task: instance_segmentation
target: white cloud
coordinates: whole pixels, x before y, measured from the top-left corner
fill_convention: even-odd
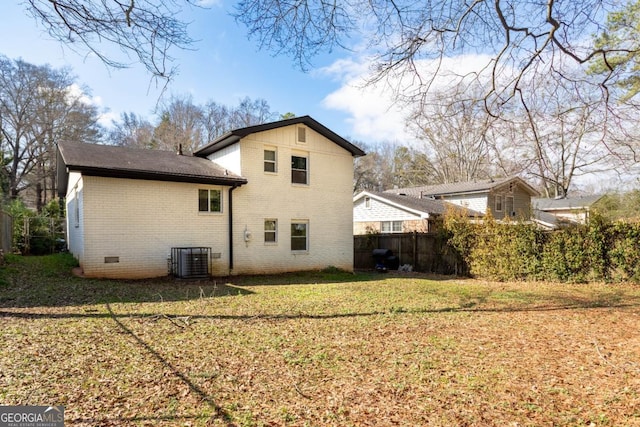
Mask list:
[[[405,127],[406,117],[411,107],[398,102],[397,92],[409,93],[425,89],[424,82],[420,83],[418,79],[408,78],[408,74],[398,73],[374,84],[367,84],[367,78],[371,76],[371,60],[340,59],[320,71],[341,82],[341,87],[325,97],[323,103],[324,108],[345,112],[348,116],[347,123],[352,127],[352,138],[369,142],[381,142],[386,141],[408,143],[416,139]],[[450,86],[471,73],[479,73],[490,61],[491,57],[478,55],[466,55],[453,58],[444,58],[440,63],[430,60],[417,61],[415,65],[423,77],[431,75],[438,69],[438,77],[434,79],[430,87],[432,92]]]
[[[195,4],[200,7],[208,7],[219,6],[222,4],[222,0],[200,0],[195,3]]]
[[[98,96],[92,96],[86,93],[80,85],[74,83],[67,88],[67,96],[70,101],[78,101],[83,103],[83,104],[96,107],[99,112],[98,117],[98,123],[107,128],[111,127],[114,120],[119,120],[119,115],[116,113],[109,110],[104,107],[104,103],[102,97]]]

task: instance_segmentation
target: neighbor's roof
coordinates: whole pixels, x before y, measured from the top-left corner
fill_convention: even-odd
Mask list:
[[[539,193],[525,181],[518,177],[506,177],[508,178],[493,179],[487,180],[442,184],[438,185],[414,187],[386,190],[385,193],[403,194],[417,198],[431,197],[447,195],[456,195],[480,193],[484,193],[496,188],[503,186],[512,182],[517,182],[532,195],[538,195]]]
[[[58,172],[59,194],[66,195],[66,175],[71,171],[79,172],[85,175],[122,178],[197,183],[236,186],[245,184],[247,180],[226,170],[218,165],[206,159],[189,155],[179,155],[173,152],[147,149],[137,149],[125,147],[71,142],[60,142],[58,146]]]
[[[237,142],[242,138],[254,133],[261,132],[297,124],[304,124],[351,153],[354,157],[363,156],[367,153],[307,115],[279,121],[258,125],[233,130],[223,135],[201,148],[195,151],[193,155],[200,156],[206,156]]]
[[[592,195],[594,196],[589,196],[570,198],[553,199],[541,198],[532,199],[533,208],[543,211],[560,210],[574,210],[587,209],[603,197],[603,195]]]
[[[431,215],[441,215],[449,211],[456,211],[472,217],[485,216],[480,212],[465,208],[442,200],[426,198],[418,198],[405,195],[401,195],[390,193],[384,193],[369,191],[363,191],[354,197],[354,202],[366,196],[374,198],[381,201],[385,201],[394,206],[401,208],[405,208],[419,213]]]

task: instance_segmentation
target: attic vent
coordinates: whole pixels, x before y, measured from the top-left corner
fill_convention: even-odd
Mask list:
[[[298,142],[302,142],[302,143],[306,142],[306,128],[302,127],[299,127],[297,128],[298,132]]]
[[[209,255],[212,248],[204,247],[174,247],[171,251],[171,274],[180,278],[205,278],[209,276]]]

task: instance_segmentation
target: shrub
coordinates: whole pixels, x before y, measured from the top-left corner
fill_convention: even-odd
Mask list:
[[[630,224],[624,223],[616,223],[611,228],[611,239],[609,255],[611,275],[612,280],[625,281],[632,281],[640,284],[640,223],[634,223]]]
[[[474,276],[496,280],[543,280],[567,282],[628,281],[640,282],[640,223],[619,223],[613,224],[602,217],[594,216],[588,225],[579,225],[551,232],[544,232],[527,223],[500,223],[489,217],[479,224],[473,223],[466,217],[455,215],[445,220],[445,228],[448,238],[448,243],[468,267],[467,272]]]
[[[541,239],[539,231],[531,224],[519,223],[498,223],[490,218],[479,230],[479,234],[474,247],[470,252],[470,259],[471,273],[476,276],[490,278],[496,280],[526,280],[537,276],[539,268],[539,254]]]

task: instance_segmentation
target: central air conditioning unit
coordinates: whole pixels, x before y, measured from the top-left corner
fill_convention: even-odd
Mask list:
[[[177,247],[172,249],[171,260],[171,274],[179,278],[205,278],[209,277],[209,261],[211,248],[205,247]]]

